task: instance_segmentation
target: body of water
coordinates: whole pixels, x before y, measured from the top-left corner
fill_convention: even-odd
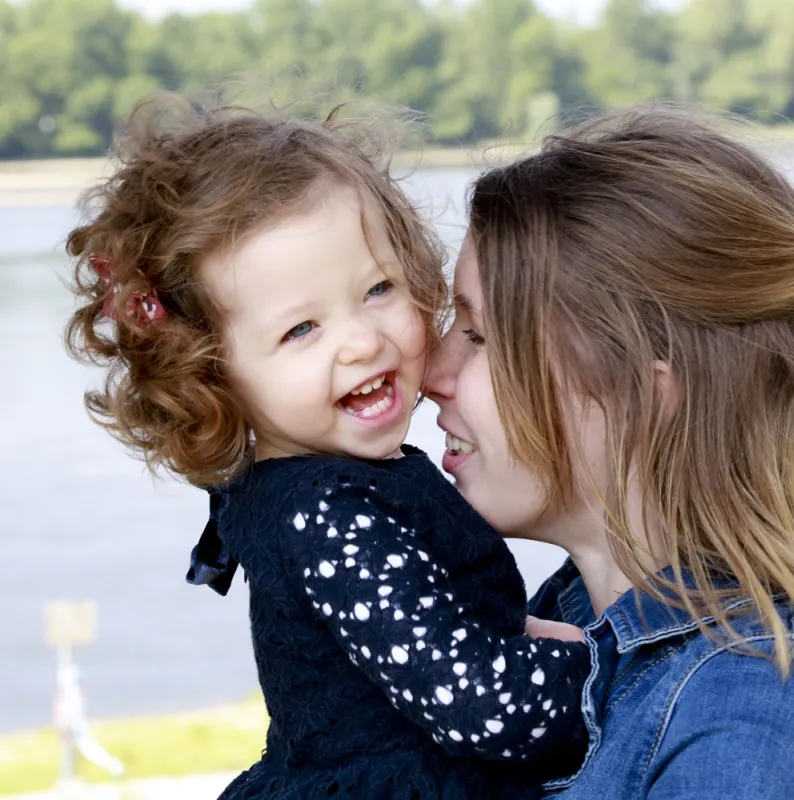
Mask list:
[[[191,587],[184,582],[190,552],[207,520],[207,498],[203,492],[169,479],[155,480],[102,430],[90,422],[83,405],[83,391],[98,382],[98,372],[70,361],[62,344],[63,327],[71,308],[71,297],[61,282],[69,276],[62,241],[78,217],[71,206],[0,207],[0,606],[0,733],[49,723],[55,670],[55,653],[43,643],[43,605],[56,599],[91,600],[97,602],[99,627],[96,643],[76,650],[92,717],[176,711],[239,699],[257,687],[248,629],[246,583],[236,580],[228,596],[223,599],[205,587]],[[429,208],[453,255],[464,231],[463,193],[475,170],[419,170],[408,181],[412,197]],[[556,548],[522,542],[513,547],[531,590],[555,568],[563,555]],[[444,444],[435,423],[436,407],[426,402],[416,414],[409,439],[439,461]]]

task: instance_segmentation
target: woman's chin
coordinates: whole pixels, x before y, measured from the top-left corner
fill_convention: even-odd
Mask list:
[[[461,470],[455,479],[455,486],[462,496],[486,522],[504,538],[516,538],[543,541],[548,541],[548,535],[542,495],[533,492],[531,487],[527,487],[518,500],[513,493],[500,491],[503,487],[480,480],[465,470]]]

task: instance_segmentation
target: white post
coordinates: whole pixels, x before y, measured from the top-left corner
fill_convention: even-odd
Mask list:
[[[80,685],[78,671],[73,659],[73,646],[94,642],[96,631],[96,608],[93,602],[51,602],[44,609],[45,642],[56,649],[57,659],[56,685],[53,709],[53,723],[60,740],[60,786],[65,792],[75,781],[77,752],[104,769],[113,777],[121,777],[124,772],[124,765],[108,753],[92,736],[87,718],[84,699]]]
[[[72,673],[74,669],[71,644],[64,643],[57,646],[57,657],[56,688],[54,721],[60,744],[60,760],[59,781],[69,781],[75,778],[76,770],[76,751],[74,738],[71,733],[69,722],[71,711],[70,706],[74,699],[69,696],[72,680]]]

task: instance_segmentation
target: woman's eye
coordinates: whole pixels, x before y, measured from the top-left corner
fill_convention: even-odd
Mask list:
[[[469,341],[473,344],[477,346],[481,346],[485,344],[485,340],[484,337],[472,329],[464,329],[462,332]]]
[[[391,281],[386,280],[379,283],[372,287],[367,294],[368,297],[376,297],[385,295],[390,292],[394,285]]]
[[[281,342],[286,342],[302,338],[309,334],[316,326],[315,322],[305,321],[295,326],[286,333],[282,338]]]

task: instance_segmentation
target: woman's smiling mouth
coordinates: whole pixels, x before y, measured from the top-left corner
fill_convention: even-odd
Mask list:
[[[446,450],[443,456],[442,463],[442,467],[446,472],[453,473],[461,467],[477,450],[476,446],[472,443],[461,439],[448,432],[446,434]]]

